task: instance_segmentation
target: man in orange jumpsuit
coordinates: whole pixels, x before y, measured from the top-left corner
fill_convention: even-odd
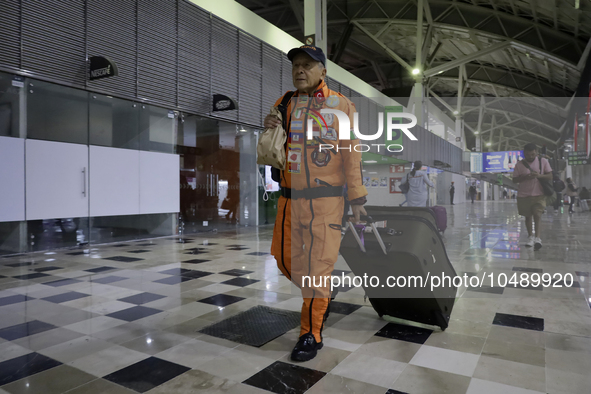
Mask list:
[[[339,93],[328,89],[324,79],[326,75],[326,58],[321,49],[311,46],[303,46],[291,50],[287,56],[292,62],[293,83],[297,90],[287,107],[287,169],[281,172],[281,182],[282,194],[279,200],[271,250],[282,273],[301,289],[304,300],[301,312],[301,326],[300,337],[291,355],[293,361],[306,361],[312,359],[323,346],[321,334],[332,297],[329,279],[338,256],[341,238],[341,223],[344,205],[343,186],[348,185],[347,197],[351,203],[356,222],[365,211],[363,205],[366,201],[367,191],[362,182],[361,154],[353,148],[360,143],[358,139],[340,139],[338,119],[333,115],[320,115],[321,108],[340,110],[348,116],[352,125],[356,106]],[[276,117],[268,115],[263,123],[266,128],[275,127],[281,123]],[[307,119],[313,119],[313,139],[308,139],[306,133]],[[275,105],[282,103],[281,97]]]

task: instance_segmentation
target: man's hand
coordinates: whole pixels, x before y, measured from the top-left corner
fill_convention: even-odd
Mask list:
[[[360,220],[360,216],[362,215],[366,215],[367,217],[367,213],[363,205],[351,205],[351,207],[355,220],[355,224],[358,224]]]
[[[264,120],[264,125],[265,129],[270,128],[274,128],[281,125],[283,123],[274,115],[269,114],[269,115],[266,116]]]

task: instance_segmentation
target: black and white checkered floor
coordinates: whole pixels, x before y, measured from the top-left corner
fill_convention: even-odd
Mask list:
[[[99,246],[86,250],[68,250],[0,258],[0,393],[78,394],[161,393],[425,393],[588,393],[591,386],[591,298],[589,280],[591,245],[591,214],[544,214],[544,248],[536,252],[524,247],[526,232],[511,201],[447,206],[450,226],[445,235],[448,254],[458,274],[531,272],[574,275],[576,285],[571,288],[515,287],[460,290],[449,327],[445,332],[410,326],[380,319],[363,297],[363,290],[354,288],[339,294],[323,334],[325,345],[316,358],[303,364],[288,360],[299,333],[299,326],[258,348],[198,332],[204,328],[259,305],[295,312],[301,309],[301,297],[277,270],[274,258],[270,255],[271,227],[225,233],[188,236],[184,244],[173,238]],[[347,264],[340,258],[335,268],[348,272]]]

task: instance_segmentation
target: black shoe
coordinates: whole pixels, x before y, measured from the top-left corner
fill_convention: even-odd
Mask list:
[[[313,335],[308,332],[300,337],[291,354],[292,361],[307,361],[313,359],[317,355],[317,351],[323,348],[323,343],[317,343]]]

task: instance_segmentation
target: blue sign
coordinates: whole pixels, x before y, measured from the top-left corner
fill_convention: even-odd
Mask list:
[[[487,152],[483,153],[483,173],[500,173],[513,172],[515,166],[523,157],[523,151],[502,151],[500,152]]]

